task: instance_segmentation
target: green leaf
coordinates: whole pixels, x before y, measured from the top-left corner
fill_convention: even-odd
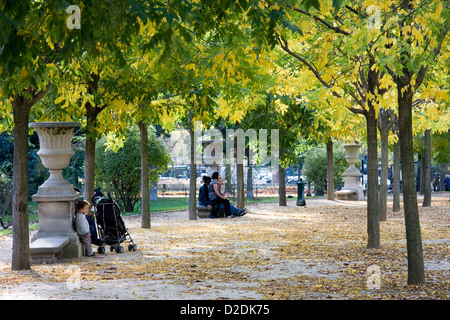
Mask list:
[[[333,0],[332,2],[332,6],[334,9],[333,15],[335,16],[340,10],[343,5],[346,1],[347,0]]]
[[[304,6],[307,11],[309,11],[313,6],[316,10],[320,10],[320,5],[319,0],[303,0],[301,4],[303,6]]]
[[[298,33],[299,35],[303,36],[303,33],[301,29],[291,22],[289,21],[283,21],[282,26],[294,33]]]

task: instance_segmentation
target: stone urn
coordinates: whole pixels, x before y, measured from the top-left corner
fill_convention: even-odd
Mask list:
[[[353,145],[345,145],[343,146],[346,152],[346,154],[345,158],[349,165],[349,168],[343,173],[348,174],[360,176],[361,175],[359,171],[356,167],[355,165],[359,160],[359,158],[358,153],[361,147],[361,145],[357,144]]]
[[[62,172],[69,164],[74,152],[72,149],[71,141],[74,129],[80,127],[80,124],[76,122],[37,122],[29,125],[35,129],[39,137],[40,145],[40,149],[37,154],[38,154],[45,168],[49,169],[50,177],[38,188],[38,192],[34,197],[43,197],[47,196],[52,197],[57,196],[71,196],[78,195],[73,186],[62,176]]]
[[[364,193],[363,189],[361,185],[361,179],[362,175],[355,165],[359,160],[358,152],[362,145],[356,144],[352,145],[348,144],[343,146],[346,152],[346,161],[348,162],[349,166],[343,174],[344,180],[344,187],[340,190],[335,192],[339,200],[364,200]]]
[[[73,224],[75,209],[75,203],[80,194],[62,175],[62,170],[68,166],[74,153],[71,142],[74,130],[81,125],[76,122],[37,122],[29,125],[29,127],[34,128],[39,137],[40,147],[38,154],[45,168],[49,170],[50,176],[38,189],[38,193],[32,196],[32,200],[38,202],[39,230],[31,240],[30,252],[32,261],[42,262],[55,260],[53,256],[46,254],[53,249],[49,247],[54,239],[64,240],[64,247],[56,252],[51,252],[58,258],[71,258],[81,256],[82,248],[77,234],[74,229]]]

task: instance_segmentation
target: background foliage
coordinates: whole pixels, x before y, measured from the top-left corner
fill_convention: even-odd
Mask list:
[[[327,176],[327,155],[326,148],[322,147],[311,149],[306,153],[303,169],[303,173],[306,177],[306,181],[314,184],[315,191],[316,195],[323,195],[324,191],[326,191],[327,183],[326,184]],[[336,187],[343,184],[343,173],[348,167],[345,157],[345,152],[342,146],[336,144],[333,151],[334,185]]]
[[[135,125],[128,133],[122,147],[116,152],[107,147],[107,137],[100,138],[96,148],[96,177],[97,187],[102,187],[103,193],[109,192],[120,201],[126,212],[132,212],[136,203],[140,200],[141,193],[140,143],[139,130]],[[157,137],[154,130],[149,130],[149,162],[152,166],[150,172],[150,182],[157,182],[160,174],[166,171],[171,160],[170,155],[167,151],[163,141]]]

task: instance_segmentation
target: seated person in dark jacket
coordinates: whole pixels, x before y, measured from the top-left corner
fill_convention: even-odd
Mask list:
[[[203,176],[202,179],[202,180],[204,184],[200,187],[199,192],[198,201],[199,199],[199,205],[207,207],[209,210],[212,206],[212,202],[209,198],[208,193],[208,186],[211,180],[211,178],[207,176]]]

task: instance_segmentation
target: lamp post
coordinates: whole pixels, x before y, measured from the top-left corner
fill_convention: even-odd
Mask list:
[[[297,183],[298,189],[298,193],[296,205],[299,206],[306,206],[306,204],[304,196],[304,187],[305,183],[304,183],[302,178],[301,177],[301,173],[304,160],[304,158],[302,155],[300,158],[299,166],[299,170],[298,174],[299,178]]]

